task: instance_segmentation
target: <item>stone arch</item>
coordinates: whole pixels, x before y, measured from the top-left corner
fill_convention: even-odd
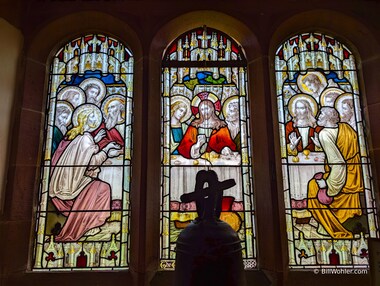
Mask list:
[[[269,161],[260,155],[269,153],[267,144],[268,138],[267,128],[270,128],[270,122],[267,122],[265,116],[256,116],[261,109],[267,104],[265,96],[263,76],[264,66],[267,60],[259,43],[257,35],[248,27],[237,19],[229,15],[214,11],[195,11],[176,17],[161,27],[154,37],[151,43],[149,57],[151,65],[149,71],[150,78],[149,93],[149,113],[151,117],[148,121],[150,142],[156,142],[149,146],[148,155],[155,163],[148,166],[148,175],[150,182],[147,192],[148,197],[147,216],[148,230],[155,234],[159,232],[159,220],[156,216],[159,212],[159,194],[158,190],[160,185],[159,179],[160,157],[160,109],[158,109],[161,91],[160,86],[161,64],[163,53],[169,44],[180,35],[187,31],[204,25],[219,30],[237,41],[245,52],[248,64],[248,90],[250,99],[251,125],[251,135],[254,141],[252,150],[255,163],[261,167],[254,170],[255,186],[256,190],[262,189],[266,191],[256,191],[257,219],[258,252],[267,253],[266,258],[259,261],[260,265],[269,268],[273,267],[276,255],[273,247],[269,246],[272,242],[267,239],[274,230],[275,226],[271,220],[265,220],[265,217],[272,216],[271,209],[265,202],[271,201],[271,191],[267,191],[270,174]],[[155,254],[153,261],[157,260],[158,239],[148,244],[146,250]],[[253,280],[257,279],[261,272],[255,272]]]
[[[71,14],[56,19],[47,24],[34,34],[34,36],[28,39],[25,45],[25,62],[23,67],[25,75],[23,89],[15,106],[20,116],[20,124],[16,133],[18,156],[14,161],[15,166],[27,165],[27,168],[16,168],[16,172],[12,173],[14,183],[18,181],[18,188],[21,192],[11,194],[12,198],[7,209],[11,217],[15,215],[30,221],[30,208],[14,207],[21,204],[30,206],[36,199],[39,178],[40,166],[40,152],[43,142],[41,141],[46,109],[45,103],[48,86],[47,81],[52,56],[66,41],[87,33],[104,33],[118,40],[127,46],[132,52],[135,59],[134,78],[134,130],[138,130],[134,135],[133,142],[135,159],[132,164],[134,176],[132,180],[131,190],[140,190],[139,182],[141,155],[140,143],[142,137],[141,126],[142,71],[141,67],[142,49],[140,40],[133,29],[126,23],[115,17],[104,13],[90,11]],[[113,279],[117,280],[121,278],[131,281],[137,267],[138,255],[139,251],[137,246],[138,234],[131,232],[131,253],[130,272],[120,272]],[[132,191],[131,200],[136,206],[136,215],[132,214],[131,226],[140,224],[137,211],[140,200],[140,195],[138,191]],[[22,146],[28,141],[28,149]],[[72,274],[74,279],[79,274]],[[18,210],[16,215],[14,210]]]
[[[366,133],[369,134],[368,139],[370,157],[374,159],[379,157],[379,151],[380,141],[373,126],[379,121],[379,116],[376,111],[379,109],[379,98],[376,91],[379,87],[379,83],[374,78],[380,74],[378,69],[379,59],[379,43],[371,26],[363,19],[354,18],[350,15],[335,11],[334,10],[311,10],[295,14],[281,21],[275,28],[270,40],[269,49],[270,71],[270,78],[272,94],[272,114],[274,130],[274,148],[277,159],[281,157],[279,145],[280,139],[278,133],[278,117],[275,88],[276,84],[274,68],[274,58],[276,50],[283,42],[295,35],[310,32],[320,32],[332,36],[348,47],[353,53],[355,57],[361,94],[363,95],[362,103],[362,112],[367,122]],[[285,212],[283,205],[284,197],[281,189],[283,185],[281,174],[281,168],[280,163],[276,164],[278,196],[278,204],[280,212],[280,225],[281,231],[282,254],[284,261],[287,261],[287,250],[286,225],[284,216],[281,218],[281,213]],[[285,274],[285,278],[289,277],[295,283],[301,281],[301,274],[289,271],[286,266],[288,262],[282,264]],[[374,160],[372,160],[372,170],[378,169],[379,163]],[[376,175],[374,175],[375,190],[378,186],[378,182],[376,182]],[[378,194],[376,194],[378,203]]]

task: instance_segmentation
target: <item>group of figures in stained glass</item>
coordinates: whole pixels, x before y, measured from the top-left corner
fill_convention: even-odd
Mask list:
[[[115,70],[115,63],[121,68],[128,69],[128,62],[117,62],[124,57],[109,51],[117,46],[119,53],[126,53],[116,41],[101,35],[91,35],[76,40],[66,45],[64,57],[57,53],[52,67],[46,137],[44,168],[40,194],[41,203],[39,208],[35,252],[35,268],[49,268],[53,269],[90,267],[94,268],[107,267],[127,267],[129,184],[130,167],[131,121],[132,98],[128,97],[127,85],[129,77],[118,72],[117,79],[112,72],[103,75],[100,70],[90,69],[95,58],[97,62],[96,67],[100,69],[104,66],[108,66],[109,70]],[[74,72],[80,70],[84,73]]]
[[[162,104],[163,108],[162,183],[161,189],[162,193],[161,206],[162,219],[161,224],[161,261],[160,265],[162,269],[174,269],[175,244],[180,231],[193,219],[197,216],[195,202],[181,202],[180,198],[182,194],[194,192],[196,174],[201,170],[214,170],[220,180],[234,178],[237,183],[235,187],[224,192],[221,219],[229,223],[238,233],[242,243],[246,268],[254,268],[256,264],[254,249],[253,197],[251,168],[250,164],[247,101],[246,92],[246,71],[238,60],[244,58],[235,42],[215,30],[199,28],[183,35],[174,41],[168,49],[166,65],[163,69],[163,91]],[[220,67],[186,67],[186,62],[193,60],[201,61],[219,61]],[[170,67],[171,61],[179,61],[184,67]],[[234,62],[235,67],[223,66],[224,61]]]
[[[374,195],[371,181],[370,164],[367,154],[363,123],[361,116],[359,93],[354,60],[348,49],[333,39],[320,34],[306,34],[291,39],[278,50],[276,60],[276,69],[284,184],[284,191],[290,263],[291,267],[314,267],[318,265],[350,265],[359,267],[368,266],[368,248],[365,238],[378,236],[378,231]]]
[[[40,184],[34,251],[34,270],[87,268],[96,269],[116,269],[128,267],[129,231],[130,210],[129,197],[131,167],[133,58],[130,52],[118,41],[103,35],[88,35],[70,42],[57,52],[51,67],[45,128],[45,142]],[[326,35],[308,33],[291,38],[278,48],[275,59],[275,67],[284,197],[290,268],[314,268],[323,265],[349,265],[355,267],[368,267],[368,253],[367,238],[379,236],[370,162],[368,155],[354,57],[348,48]],[[242,244],[245,269],[256,268],[256,245],[250,128],[251,124],[248,105],[246,65],[243,52],[236,42],[219,31],[204,27],[186,32],[170,44],[164,55],[162,72],[161,149],[160,269],[174,269],[175,245],[180,231],[197,216],[195,202],[181,202],[180,196],[194,191],[196,174],[201,170],[214,170],[220,180],[234,179],[237,185],[226,191],[223,197],[221,219],[229,223],[238,234]]]

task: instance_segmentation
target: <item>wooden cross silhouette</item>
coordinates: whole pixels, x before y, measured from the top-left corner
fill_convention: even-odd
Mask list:
[[[236,185],[235,179],[230,179],[223,181],[219,181],[216,173],[212,170],[202,170],[197,173],[196,178],[195,190],[191,193],[183,194],[181,197],[181,201],[187,203],[192,201],[196,201],[196,206],[198,215],[198,219],[219,219],[221,211],[222,201],[223,195],[223,191]],[[207,183],[208,187],[204,187],[205,183]]]

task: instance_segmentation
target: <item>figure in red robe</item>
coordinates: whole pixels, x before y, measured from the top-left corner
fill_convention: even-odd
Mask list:
[[[193,159],[200,158],[205,153],[214,151],[219,154],[228,155],[235,151],[236,151],[236,146],[232,138],[225,122],[219,119],[215,113],[214,105],[211,101],[206,99],[199,104],[199,118],[192,121],[185,134],[184,137],[178,147],[178,151],[184,158]]]
[[[294,109],[292,121],[287,122],[286,127],[286,136],[287,150],[289,155],[297,156],[296,155],[304,150],[308,150],[312,152],[319,151],[320,146],[316,146],[315,143],[318,137],[318,133],[322,128],[316,125],[316,120],[313,114],[312,108],[310,104],[307,100],[302,98],[299,98],[294,101]]]
[[[104,116],[105,120],[101,124],[91,135],[95,136],[100,132],[105,134],[101,141],[96,144],[102,149],[111,142],[115,142],[122,147],[124,147],[124,140],[118,128],[119,124],[123,123],[125,120],[123,117],[124,107],[122,102],[116,98],[111,98],[108,103],[106,109],[106,113]],[[120,127],[121,132],[123,133],[123,129],[122,131]]]

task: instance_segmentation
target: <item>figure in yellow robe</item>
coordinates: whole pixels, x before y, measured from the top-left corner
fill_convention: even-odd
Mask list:
[[[342,225],[348,219],[362,214],[360,200],[360,193],[363,192],[363,185],[361,165],[357,135],[355,131],[347,123],[339,123],[339,115],[335,109],[330,107],[323,107],[318,118],[318,125],[325,127],[319,132],[319,142],[326,155],[325,173],[316,174],[312,180],[310,180],[308,187],[308,209],[316,220],[332,238],[353,238],[353,234]]]

